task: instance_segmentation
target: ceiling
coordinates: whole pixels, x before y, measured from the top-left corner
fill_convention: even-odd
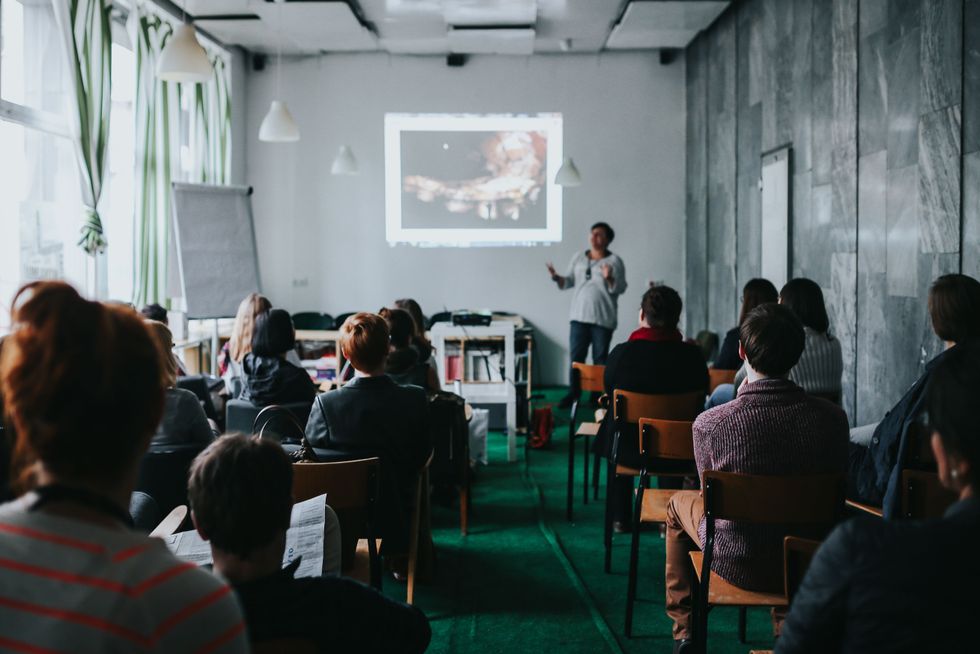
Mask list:
[[[413,55],[482,54],[530,55],[536,53],[594,53],[606,50],[683,48],[731,3],[725,1],[676,0],[359,0],[337,1],[305,0],[176,0],[172,3],[192,16],[196,25],[228,45],[236,45],[257,53],[274,53],[280,46],[284,54],[313,55],[326,52],[371,51]]]

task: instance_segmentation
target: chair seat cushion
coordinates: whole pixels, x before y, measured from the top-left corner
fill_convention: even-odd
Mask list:
[[[709,596],[708,601],[710,605],[735,606],[787,606],[787,601],[782,593],[768,593],[752,591],[740,588],[728,582],[716,574],[712,573],[709,585]],[[703,557],[703,553],[699,551],[691,551],[690,558],[698,578],[700,581]]]
[[[679,490],[675,489],[645,489],[644,491],[640,519],[640,523],[662,523],[666,521],[666,515],[667,505],[670,499]]]
[[[601,424],[597,422],[582,422],[579,426],[575,434],[576,437],[593,437],[597,435]]]

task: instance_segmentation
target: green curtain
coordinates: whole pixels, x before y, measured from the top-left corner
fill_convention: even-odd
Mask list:
[[[54,0],[53,5],[55,17],[63,37],[68,58],[73,95],[73,101],[69,112],[82,185],[82,196],[86,214],[78,244],[88,254],[93,256],[104,251],[107,243],[98,209],[106,167],[111,99],[111,47],[110,2],[106,0]]]
[[[213,79],[208,83],[195,86],[194,122],[195,126],[195,143],[198,149],[195,176],[195,181],[213,184],[230,184],[230,142],[231,128],[230,75],[229,67],[224,57],[219,54],[211,57],[214,73]]]

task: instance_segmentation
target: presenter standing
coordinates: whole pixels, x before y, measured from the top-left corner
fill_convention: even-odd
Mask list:
[[[626,290],[625,269],[622,259],[607,248],[615,236],[614,230],[606,222],[598,222],[591,227],[589,241],[590,248],[571,257],[565,275],[558,274],[550,261],[546,265],[552,279],[560,290],[574,289],[570,312],[570,327],[569,348],[572,362],[584,362],[590,346],[592,347],[592,360],[594,364],[605,364],[613,332],[617,325],[617,298]],[[570,373],[570,391],[558,405],[563,408],[570,407],[579,390],[575,385],[575,377]]]

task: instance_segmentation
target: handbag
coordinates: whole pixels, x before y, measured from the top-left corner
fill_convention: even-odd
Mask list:
[[[536,449],[541,449],[550,445],[551,440],[555,424],[554,415],[550,406],[533,409],[531,421],[530,437],[528,443],[531,448]]]

